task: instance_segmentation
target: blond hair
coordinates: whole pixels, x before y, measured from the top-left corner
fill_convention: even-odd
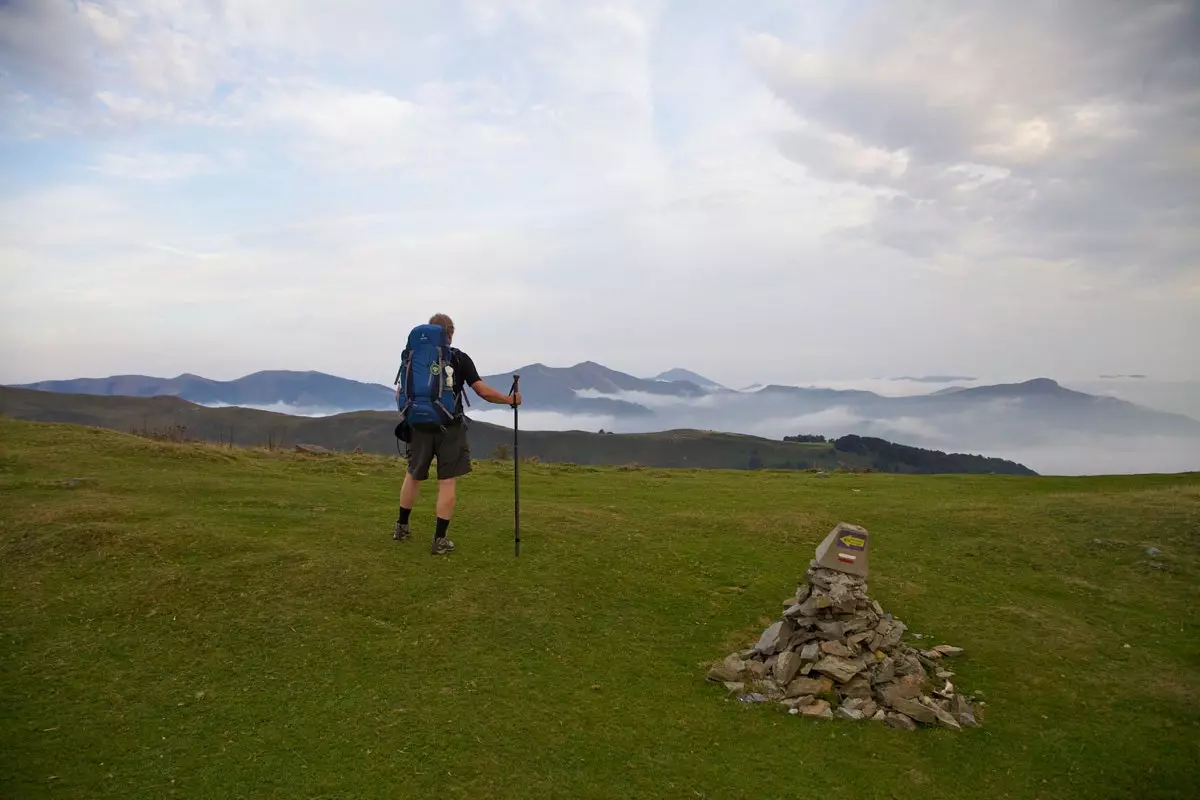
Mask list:
[[[442,326],[446,330],[447,334],[454,334],[454,324],[451,318],[447,315],[443,313],[436,313],[430,319],[428,323]]]

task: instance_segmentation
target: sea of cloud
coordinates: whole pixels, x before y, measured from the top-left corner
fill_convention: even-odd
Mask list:
[[[781,407],[761,406],[761,416],[744,416],[747,396],[737,393],[691,398],[652,396],[648,404],[656,413],[643,419],[540,411],[521,411],[521,429],[611,431],[621,433],[644,432],[674,428],[728,431],[776,439],[800,433],[824,435],[832,439],[847,434],[873,436],[916,447],[1005,458],[1024,464],[1041,474],[1074,475],[1200,471],[1200,450],[1195,439],[1152,436],[1084,434],[1024,425],[1020,401],[998,399],[966,410],[932,416],[869,417],[846,403],[799,414]],[[507,409],[486,409],[470,413],[473,418],[511,428],[513,413]],[[841,381],[805,384],[827,388],[871,390],[874,381],[853,382]],[[644,393],[626,392],[607,396],[640,403],[647,397]],[[921,391],[906,394],[926,394],[942,386],[921,383]],[[902,396],[905,392],[891,392],[888,396]]]
[[[1149,378],[1116,377],[1112,378],[1095,378],[1061,381],[1062,385],[1068,388],[1093,394],[1110,396],[1166,412],[1186,415],[1194,419],[1200,419],[1200,380],[1164,380]]]
[[[713,393],[693,398],[634,391],[609,394],[588,390],[579,392],[581,397],[607,397],[637,403],[654,411],[653,415],[629,418],[598,414],[573,414],[530,408],[520,410],[519,423],[522,430],[573,430],[630,433],[679,428],[735,432],[775,439],[794,434],[818,434],[833,438],[848,434],[874,436],[917,447],[1001,457],[1025,464],[1041,474],[1076,475],[1200,471],[1200,451],[1195,440],[1148,436],[1100,436],[1045,429],[1022,430],[1019,402],[1000,400],[965,411],[929,416],[872,417],[846,403],[799,413],[784,399],[775,405],[759,402],[743,392]],[[1121,378],[1061,381],[1068,388],[1113,396],[1153,408],[1200,418],[1200,382]],[[888,397],[928,394],[948,386],[965,387],[1020,380],[997,378],[945,381],[873,378],[860,380],[794,381],[790,385],[820,388],[869,391]],[[515,417],[511,409],[486,405],[469,410],[471,418],[511,429]],[[354,409],[303,407],[277,403],[247,407],[314,418]]]
[[[214,402],[198,404],[211,408],[219,408],[236,407],[306,417],[319,417],[330,416],[360,409],[347,409],[335,407],[323,406],[316,407],[310,406],[299,406],[283,403],[259,404],[235,404]]]
[[[1114,397],[1161,411],[1183,414],[1200,420],[1200,380],[1162,379],[1150,377],[1116,376],[1109,377],[1082,376],[1056,379],[1065,388],[1087,393]],[[869,391],[887,397],[922,395],[949,388],[968,388],[1008,383],[1018,383],[1040,376],[1026,375],[985,375],[943,380],[880,377],[834,380],[819,380],[799,379],[772,382],[804,387]]]
[[[906,378],[877,378],[868,378],[833,380],[824,379],[814,380],[799,379],[787,381],[772,381],[772,383],[810,388],[868,391],[887,397],[895,397],[927,394],[946,388],[954,387],[967,388],[992,384],[1017,381],[983,379],[975,377],[947,381],[921,380]]]

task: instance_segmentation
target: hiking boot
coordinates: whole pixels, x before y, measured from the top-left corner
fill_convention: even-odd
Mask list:
[[[437,555],[451,553],[454,549],[454,543],[446,537],[435,537],[432,542],[431,547],[431,553]]]
[[[406,541],[411,535],[411,530],[408,524],[396,522],[395,526],[393,538],[396,541]]]

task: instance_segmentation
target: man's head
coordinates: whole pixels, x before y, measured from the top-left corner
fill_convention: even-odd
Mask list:
[[[447,315],[443,313],[436,313],[430,319],[428,323],[442,326],[446,331],[449,339],[452,340],[454,333],[454,324],[451,318]]]

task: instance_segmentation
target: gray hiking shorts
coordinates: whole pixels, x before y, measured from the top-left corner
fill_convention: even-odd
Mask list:
[[[407,471],[418,480],[424,480],[429,477],[430,467],[435,458],[437,462],[437,478],[441,480],[463,476],[472,470],[467,431],[467,424],[465,420],[461,423],[447,426],[443,429],[437,428],[429,429],[413,428],[409,450],[409,461]]]

